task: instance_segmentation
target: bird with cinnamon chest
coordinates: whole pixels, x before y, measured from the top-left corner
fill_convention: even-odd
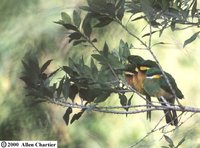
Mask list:
[[[164,76],[163,75],[162,71],[158,68],[156,68],[154,67],[147,70],[145,79],[143,85],[144,85],[144,89],[150,96],[158,98],[161,105],[166,106],[173,106],[175,101],[175,97],[173,94],[171,89]],[[164,111],[166,119],[166,123],[176,126],[178,125],[178,119],[176,111],[172,109],[164,109]],[[174,91],[176,96],[180,99],[184,98],[184,97],[180,89],[178,88],[174,78],[168,73],[166,72],[164,72],[168,79],[170,84],[171,84],[172,88]]]
[[[136,91],[145,96],[146,96],[146,100],[147,108],[150,108],[151,101],[151,97],[147,94],[143,88],[143,82],[145,78],[145,74],[144,71],[140,71],[140,65],[146,61],[147,60],[145,60],[141,57],[136,55],[132,55],[127,58],[130,64],[128,64],[125,72],[125,76],[126,80],[130,86],[132,86]],[[147,111],[147,119],[151,120],[151,112],[149,111]]]

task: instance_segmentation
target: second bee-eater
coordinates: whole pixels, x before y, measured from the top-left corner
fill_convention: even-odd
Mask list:
[[[146,77],[144,81],[144,88],[145,90],[150,96],[157,97],[163,106],[169,106],[174,105],[175,99],[175,98],[165,78],[162,73],[162,71],[158,68],[150,68],[146,73]],[[173,125],[177,126],[178,122],[178,118],[175,110],[171,109],[164,109],[165,116],[166,118],[166,122],[172,125]],[[167,77],[177,97],[180,99],[184,98],[183,94],[177,86],[177,85],[174,79],[169,73],[165,72],[165,74]]]

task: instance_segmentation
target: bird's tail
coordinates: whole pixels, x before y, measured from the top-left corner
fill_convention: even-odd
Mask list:
[[[146,99],[147,109],[151,108],[151,97],[148,95],[146,95]],[[147,120],[150,120],[151,122],[151,111],[147,111]]]
[[[163,110],[165,115],[166,123],[169,124],[176,126],[178,125],[178,119],[176,111],[171,109],[167,109]],[[159,100],[161,103],[161,105],[166,106],[170,106],[170,104],[162,97],[160,97]]]

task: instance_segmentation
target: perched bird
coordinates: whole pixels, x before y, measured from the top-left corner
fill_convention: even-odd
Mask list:
[[[169,106],[174,105],[175,99],[173,94],[166,80],[163,75],[161,70],[158,68],[150,68],[146,73],[146,77],[144,81],[144,89],[150,96],[157,97],[163,106]],[[164,111],[166,119],[166,122],[171,124],[177,126],[178,122],[176,111],[171,109],[165,109]],[[166,75],[172,87],[175,92],[176,96],[180,99],[184,98],[183,94],[177,86],[177,85],[174,79],[169,73],[165,72]]]
[[[143,83],[145,78],[145,73],[146,71],[141,70],[140,71],[140,66],[143,62],[145,64],[144,67],[145,65],[146,67],[146,62],[144,62],[149,60],[145,60],[141,57],[136,55],[132,55],[127,58],[130,64],[128,65],[126,70],[125,72],[125,76],[126,80],[130,86],[131,86],[137,91],[143,95],[145,95],[146,96],[147,108],[150,108],[151,98],[145,91],[143,87]],[[151,120],[151,113],[149,110],[147,113],[147,119]],[[145,68],[143,67],[141,67],[141,68]]]
[[[157,63],[151,60],[144,60],[137,66],[136,71],[138,72],[137,77],[139,88],[142,88],[143,89],[143,93],[146,97],[147,110],[149,108],[151,108],[151,98],[149,94],[144,90],[144,81],[146,77],[146,73],[148,69],[155,67],[158,67]],[[151,120],[151,111],[147,111],[147,119]]]

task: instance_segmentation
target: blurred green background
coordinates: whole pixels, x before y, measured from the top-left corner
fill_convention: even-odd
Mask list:
[[[1,0],[0,5],[0,79],[0,140],[58,140],[59,147],[82,148],[102,148],[106,147],[113,148],[121,148],[130,146],[139,140],[149,132],[155,126],[159,119],[164,114],[161,112],[153,112],[152,122],[146,121],[146,114],[128,115],[130,116],[96,113],[88,111],[80,120],[71,125],[66,126],[62,118],[65,112],[65,108],[46,103],[40,104],[34,106],[30,105],[30,98],[26,97],[23,88],[24,84],[19,79],[22,68],[21,61],[25,53],[30,50],[35,51],[41,63],[49,59],[54,59],[54,62],[50,65],[50,70],[54,70],[60,66],[67,64],[68,57],[79,58],[83,53],[86,60],[93,51],[90,47],[77,46],[72,48],[66,37],[66,31],[61,26],[52,22],[59,20],[62,11],[72,14],[73,10],[86,2],[82,0],[71,1],[71,0],[52,1],[36,0],[29,1],[25,0],[18,1],[12,0]],[[193,33],[197,32],[199,28],[194,28],[178,32],[171,32],[171,30],[165,30],[162,37],[154,36],[153,42],[163,41],[170,44],[157,46],[153,49],[160,62],[164,69],[173,75],[176,80],[178,85],[184,94],[186,98],[180,102],[187,106],[200,107],[200,89],[199,85],[200,61],[200,41],[198,39],[191,44],[183,48],[184,41],[190,37]],[[176,144],[185,136],[186,140],[181,147],[200,147],[199,127],[200,121],[199,115],[197,113],[174,132],[169,134]],[[98,47],[102,47],[105,40],[111,48],[117,48],[121,38],[125,41],[132,43],[137,47],[139,44],[117,25],[113,23],[106,28],[98,29],[95,32],[99,40]],[[136,147],[159,147],[163,145],[167,145],[166,141],[162,138],[162,130],[152,134]],[[144,22],[140,22],[139,25],[129,26],[132,31],[140,35],[145,34],[145,30],[142,32]],[[147,51],[134,49],[130,51],[134,54],[138,54],[146,58],[153,59]],[[113,95],[107,104],[119,104],[119,100],[117,96]],[[143,103],[145,102],[135,95],[132,103]],[[191,114],[185,112],[182,121],[185,121]]]

